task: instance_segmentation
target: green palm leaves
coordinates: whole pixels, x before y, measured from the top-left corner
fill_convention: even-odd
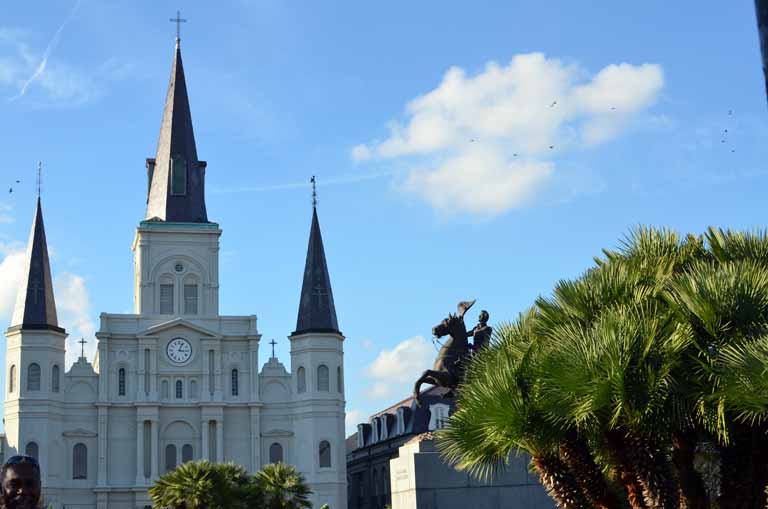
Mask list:
[[[668,230],[638,228],[623,240],[618,250],[607,250],[581,278],[559,282],[550,297],[538,298],[533,309],[498,329],[491,346],[471,361],[458,397],[458,408],[440,437],[438,444],[445,457],[459,468],[487,478],[502,470],[512,452],[528,453],[546,488],[562,508],[592,507],[675,508],[710,508],[715,501],[722,507],[766,507],[764,489],[768,480],[768,257],[768,237],[764,232],[748,233],[709,229],[704,236],[680,236]],[[715,450],[714,461],[720,462],[722,483],[707,487],[694,465],[701,447]]]
[[[245,509],[249,508],[270,509],[301,509],[312,507],[307,497],[312,493],[308,488],[302,475],[293,467],[280,463],[267,465],[254,476],[250,476],[243,467],[232,463],[220,464],[204,460],[185,463],[161,477],[149,492],[156,507],[183,509]]]

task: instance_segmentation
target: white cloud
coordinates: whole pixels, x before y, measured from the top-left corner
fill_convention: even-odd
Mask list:
[[[86,357],[92,361],[96,346],[95,332],[97,328],[91,314],[90,297],[83,277],[73,273],[66,272],[54,277],[54,294],[56,303],[58,322],[68,332],[66,362],[68,366],[76,360],[80,352],[80,345],[76,343],[83,337],[87,340]],[[20,243],[0,243],[0,279],[3,283],[0,287],[0,323],[6,326],[10,324],[25,266],[26,248]]]
[[[592,76],[577,66],[547,58],[541,53],[516,55],[504,68],[491,61],[479,75],[468,76],[462,68],[453,67],[446,72],[441,83],[433,90],[408,102],[405,121],[390,123],[387,139],[355,146],[350,156],[357,162],[375,159],[401,159],[412,168],[402,190],[416,194],[439,210],[494,215],[524,204],[534,196],[555,172],[552,156],[606,142],[618,136],[629,123],[654,103],[663,85],[662,67],[653,64],[633,65],[625,63],[607,66]]]
[[[67,330],[68,334],[66,349],[67,353],[66,360],[67,365],[75,362],[80,355],[81,345],[77,343],[82,338],[89,342],[84,346],[87,359],[92,360],[96,349],[96,341],[95,337],[96,327],[91,315],[91,306],[89,294],[86,287],[84,278],[76,274],[65,272],[54,278],[54,291],[57,307],[59,325]]]
[[[354,409],[352,410],[346,410],[345,421],[346,436],[350,436],[352,434],[357,431],[357,424],[361,422],[365,419],[364,414],[359,410]]]
[[[24,247],[20,244],[6,244],[0,243],[0,254],[3,258],[0,262],[0,280],[2,283],[0,286],[0,323],[7,327],[10,323],[11,318],[16,301],[18,288],[21,282],[22,273],[24,269],[25,251]]]
[[[390,350],[384,349],[366,369],[365,373],[371,382],[371,386],[366,392],[367,397],[378,400],[390,397],[401,398],[407,397],[412,391],[412,385],[420,374],[426,369],[431,367],[436,353],[433,346],[420,335],[403,341]]]
[[[59,57],[53,58],[53,53],[57,46],[63,29],[77,11],[78,1],[68,17],[55,33],[48,43],[47,47],[41,50],[38,45],[31,42],[40,38],[26,31],[0,27],[0,94],[5,95],[7,100],[12,101],[28,100],[30,104],[37,106],[77,106],[100,97],[104,94],[109,83],[128,78],[133,68],[133,64],[120,62],[113,58],[108,59],[98,67],[91,70],[77,69]]]

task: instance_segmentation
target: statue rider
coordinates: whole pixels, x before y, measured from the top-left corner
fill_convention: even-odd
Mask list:
[[[482,310],[478,319],[479,323],[471,330],[466,334],[473,337],[472,351],[476,353],[482,348],[489,344],[492,334],[493,328],[487,325],[489,318],[489,314],[486,310]]]

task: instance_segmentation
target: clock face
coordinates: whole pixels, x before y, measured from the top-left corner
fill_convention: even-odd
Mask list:
[[[183,338],[174,338],[168,343],[166,351],[169,359],[173,362],[179,364],[187,362],[191,358],[192,348],[190,342]]]

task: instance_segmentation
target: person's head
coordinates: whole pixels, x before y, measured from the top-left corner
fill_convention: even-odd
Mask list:
[[[479,322],[483,323],[487,323],[489,319],[489,314],[486,310],[482,310],[479,316]]]
[[[2,507],[6,509],[30,509],[38,507],[41,496],[41,480],[39,463],[31,456],[13,456],[4,463],[0,472],[0,494],[2,498]]]

